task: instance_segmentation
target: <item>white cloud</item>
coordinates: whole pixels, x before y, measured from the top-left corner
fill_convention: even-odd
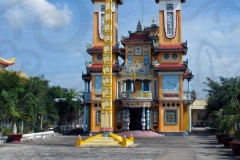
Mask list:
[[[31,26],[31,23],[35,22],[39,24],[44,24],[45,27],[53,27],[55,28],[62,27],[70,23],[72,16],[72,12],[71,12],[66,4],[52,4],[50,3],[46,0],[28,0],[26,1],[22,0],[15,2],[17,1],[11,0],[1,0],[1,8],[4,7],[6,10],[3,16],[6,18],[12,19],[18,23],[22,26]],[[9,22],[9,23],[13,28],[17,27],[14,24]],[[8,8],[5,8],[7,6],[12,6]],[[14,5],[14,3],[16,4],[18,5]],[[19,2],[21,3],[16,3]]]

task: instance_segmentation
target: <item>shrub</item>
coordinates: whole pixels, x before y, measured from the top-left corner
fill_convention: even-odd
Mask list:
[[[0,132],[2,132],[2,127],[0,125]]]
[[[6,128],[4,129],[3,130],[2,135],[5,136],[8,134],[11,134],[12,133],[12,129],[10,128]]]
[[[36,127],[35,129],[35,133],[42,132],[41,128],[40,127]]]
[[[25,134],[29,134],[31,131],[29,127],[24,127],[23,132]]]

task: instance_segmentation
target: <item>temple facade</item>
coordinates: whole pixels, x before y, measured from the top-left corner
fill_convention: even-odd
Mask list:
[[[157,132],[180,132],[187,131],[191,132],[191,117],[190,106],[196,97],[190,93],[190,82],[193,77],[192,73],[188,67],[188,61],[183,59],[187,54],[188,49],[187,42],[182,42],[182,33],[181,6],[186,0],[155,0],[157,5],[159,5],[159,12],[155,14],[159,19],[159,25],[154,19],[149,26],[143,28],[141,22],[137,22],[135,31],[130,31],[126,37],[122,36],[120,42],[118,42],[118,7],[123,4],[123,0],[114,0],[112,7],[112,40],[114,45],[112,47],[112,124],[113,132],[117,132],[133,130],[149,130]],[[84,130],[92,132],[100,132],[102,127],[100,123],[107,120],[101,113],[102,88],[107,84],[102,83],[103,53],[103,36],[104,32],[103,27],[106,22],[104,19],[104,0],[92,0],[94,8],[93,25],[93,44],[86,44],[88,54],[92,56],[92,62],[85,62],[86,66],[86,72],[81,75],[85,83],[84,98]],[[183,88],[187,87],[186,92]],[[123,63],[120,62],[122,58]]]

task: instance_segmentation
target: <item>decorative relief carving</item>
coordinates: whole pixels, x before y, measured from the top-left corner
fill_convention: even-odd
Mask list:
[[[133,101],[135,102],[131,101],[126,101],[124,102],[123,103],[123,107],[133,107],[131,108],[138,107],[151,107],[151,101],[147,102],[143,102],[137,101],[139,102]]]

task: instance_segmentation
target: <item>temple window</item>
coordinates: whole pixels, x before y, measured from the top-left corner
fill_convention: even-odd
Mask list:
[[[96,77],[95,75],[95,79],[94,84],[95,82],[94,86],[95,92],[101,92],[102,90],[102,76],[101,75],[97,75]]]
[[[96,116],[97,124],[101,124],[101,111],[98,110],[96,113]]]
[[[127,88],[128,86],[127,90],[129,91],[133,91],[132,85],[132,81],[127,81]]]
[[[144,55],[144,65],[149,65],[149,56],[148,55]]]
[[[128,64],[132,64],[132,55],[128,55]]]
[[[167,4],[167,10],[173,10],[173,4]]]
[[[167,53],[165,54],[164,55],[164,59],[168,59],[169,58],[169,54]]]
[[[167,12],[167,36],[172,37],[174,35],[173,30],[173,12]]]
[[[163,78],[162,84],[163,83],[162,85],[163,91],[179,91],[180,86],[179,88],[180,80],[179,75],[163,75],[162,79]]]
[[[173,59],[177,59],[178,57],[178,56],[175,52],[172,56]]]
[[[143,91],[149,91],[150,90],[150,86],[149,83],[150,85],[149,81],[144,81],[143,84]]]

